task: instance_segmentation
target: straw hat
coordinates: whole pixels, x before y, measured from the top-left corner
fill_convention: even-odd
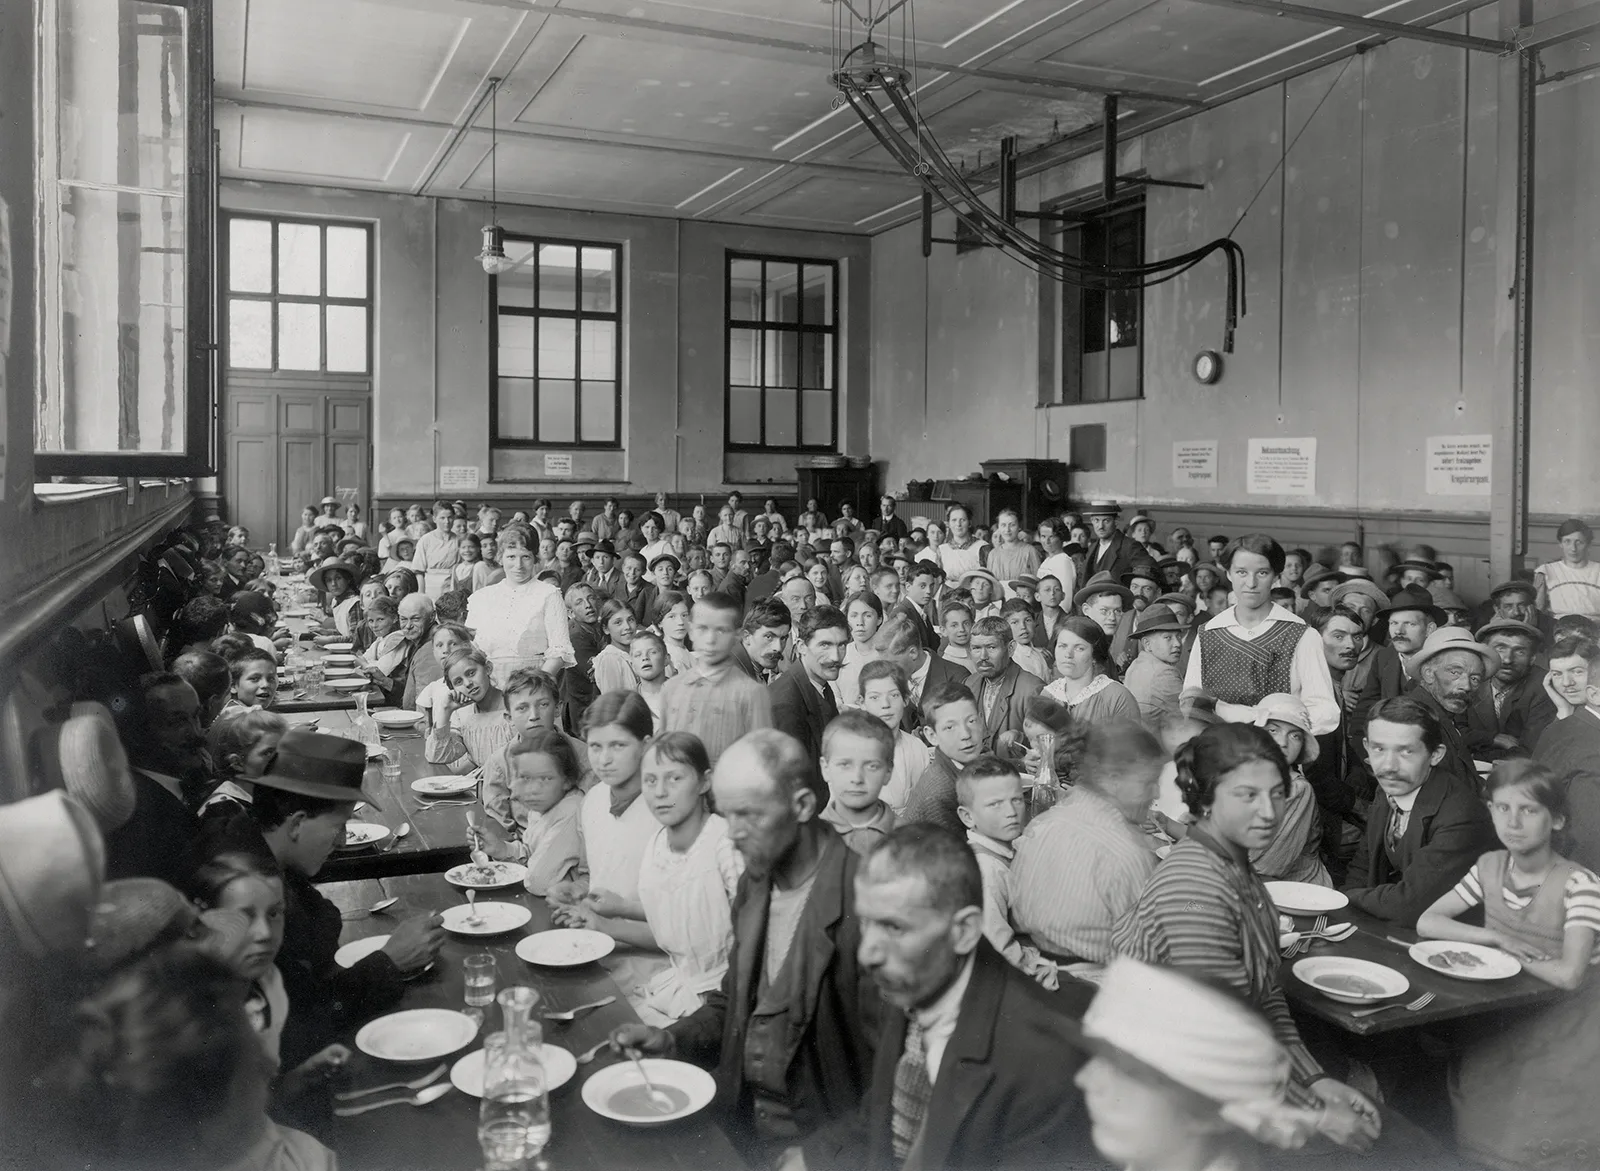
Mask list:
[[[34,749],[43,783],[50,789],[62,789],[75,798],[93,818],[102,833],[109,834],[130,820],[135,806],[134,784],[126,755],[109,710],[97,703],[76,703],[64,721],[43,727],[34,733]]]
[[[1254,725],[1265,728],[1269,721],[1275,720],[1289,724],[1299,729],[1304,735],[1304,745],[1299,759],[1296,763],[1303,765],[1312,763],[1318,758],[1320,748],[1313,732],[1309,714],[1302,700],[1293,695],[1285,693],[1275,693],[1266,696],[1254,706]]]
[[[1080,1034],[1087,1049],[1142,1080],[1174,1089],[1199,1108],[1214,1108],[1221,1118],[1261,1142],[1282,1149],[1299,1148],[1315,1131],[1318,1114],[1286,1105],[1290,1073],[1290,1055],[1274,1037],[1267,1023],[1244,1003],[1171,968],[1155,967],[1121,956],[1108,965],[1100,989],[1083,1017]]]
[[[106,883],[93,910],[87,937],[87,964],[95,971],[108,972],[143,954],[162,940],[181,937],[193,927],[198,917],[196,910],[178,890],[163,881],[146,877],[134,877]]]
[[[1455,650],[1467,650],[1479,656],[1483,663],[1485,677],[1493,676],[1499,671],[1501,664],[1498,653],[1491,648],[1475,639],[1472,633],[1462,627],[1440,626],[1427,637],[1422,647],[1409,658],[1412,675],[1419,675],[1425,663],[1444,652]]]
[[[358,563],[351,560],[334,557],[326,560],[307,574],[307,582],[316,589],[326,591],[326,573],[336,570],[343,571],[349,576],[352,587],[358,586],[363,576],[363,567]]]
[[[105,867],[103,839],[90,814],[66,792],[54,791],[0,807],[0,955],[22,953],[35,957],[77,950],[88,936],[91,910],[99,896]]]
[[[1109,571],[1102,571],[1092,576],[1085,585],[1074,594],[1072,603],[1074,608],[1081,608],[1082,604],[1096,595],[1108,593],[1115,594],[1121,598],[1125,606],[1132,606],[1133,598],[1132,592],[1112,577]]]
[[[995,591],[999,590],[999,581],[988,569],[976,568],[962,574],[958,583],[961,588],[969,588],[972,581],[980,578],[988,581]]]

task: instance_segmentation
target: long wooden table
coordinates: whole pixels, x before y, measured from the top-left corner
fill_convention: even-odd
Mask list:
[[[297,676],[289,686],[280,687],[273,709],[285,714],[303,712],[354,711],[356,706],[355,691],[330,688],[326,675],[316,687],[306,688],[303,676]],[[307,637],[322,631],[322,623],[305,615],[282,616],[281,620],[294,636],[295,640],[289,652],[300,660],[314,660],[320,664],[328,652]],[[381,703],[381,693],[374,685],[365,689],[371,704]],[[288,670],[287,661],[280,670]]]
[[[1414,961],[1406,952],[1409,945],[1419,940],[1415,931],[1396,927],[1351,906],[1328,914],[1329,928],[1353,921],[1357,926],[1356,934],[1341,942],[1315,941],[1309,950],[1282,964],[1279,977],[1291,1007],[1360,1037],[1390,1033],[1436,1023],[1515,1009],[1559,999],[1566,993],[1525,972],[1501,981],[1470,981],[1454,978]],[[1406,994],[1383,1003],[1408,1004],[1426,991],[1434,994],[1433,1002],[1414,1012],[1399,1006],[1363,1018],[1352,1015],[1365,1006],[1344,1004],[1329,998],[1298,979],[1291,969],[1302,958],[1329,955],[1366,960],[1400,971],[1411,984]],[[1297,931],[1308,929],[1316,916],[1294,916]]]
[[[450,937],[432,970],[410,983],[403,999],[392,1011],[426,1007],[463,1008],[462,961],[466,955],[486,952],[497,957],[497,990],[516,985],[533,986],[541,996],[541,1011],[554,1011],[614,995],[618,999],[569,1023],[545,1023],[544,1041],[578,1054],[604,1039],[614,1027],[638,1019],[602,963],[566,969],[535,968],[515,955],[514,947],[523,936],[552,927],[544,901],[517,887],[480,894],[480,901],[511,901],[530,908],[534,919],[523,928],[498,937]],[[634,1128],[597,1116],[581,1102],[580,1087],[588,1074],[621,1059],[605,1050],[591,1064],[580,1066],[571,1081],[551,1094],[552,1139],[545,1153],[551,1167],[569,1171],[731,1171],[745,1165],[708,1112],[658,1128]],[[349,1118],[335,1118],[329,1138],[343,1167],[381,1171],[471,1169],[483,1166],[477,1139],[479,1100],[454,1091],[425,1107],[396,1106]],[[399,916],[464,904],[464,893],[435,873],[323,885],[322,891],[348,914],[341,942],[391,932]],[[429,1070],[430,1064],[392,1065],[355,1051],[348,1069],[348,1086],[359,1088],[410,1079]],[[401,900],[388,914],[368,915],[363,909],[390,895]],[[498,1029],[500,1009],[493,1005],[487,1011],[486,1030]],[[451,1063],[482,1045],[477,1041],[446,1059]]]

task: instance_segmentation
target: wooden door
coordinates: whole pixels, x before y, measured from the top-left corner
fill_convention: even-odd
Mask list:
[[[287,538],[282,535],[278,504],[279,484],[277,449],[276,405],[272,392],[242,391],[228,394],[225,424],[226,475],[224,488],[229,522],[246,526],[252,534],[252,542],[262,549],[274,541],[285,550]]]
[[[354,502],[360,506],[363,520],[369,524],[368,533],[372,534],[370,511],[370,469],[371,465],[370,396],[364,393],[329,393],[326,398],[326,492],[339,498],[342,504]]]

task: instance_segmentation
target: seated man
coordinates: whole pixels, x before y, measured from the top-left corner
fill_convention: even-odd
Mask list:
[[[1495,620],[1478,630],[1476,638],[1496,653],[1501,666],[1490,679],[1488,688],[1474,700],[1469,711],[1468,741],[1476,758],[1494,760],[1507,756],[1531,754],[1544,730],[1556,717],[1555,705],[1543,688],[1543,672],[1533,670],[1533,659],[1545,640],[1536,626],[1516,620]]]
[[[1004,618],[992,615],[978,620],[971,633],[969,647],[974,669],[965,684],[977,699],[984,726],[982,751],[986,753],[1002,752],[1001,742],[1016,742],[1022,736],[1025,710],[1027,702],[1043,690],[1044,681],[1024,670],[1013,660],[1011,627]]]
[[[1446,617],[1427,591],[1406,589],[1397,592],[1386,607],[1377,611],[1371,633],[1372,641],[1379,644],[1373,652],[1370,670],[1360,692],[1349,706],[1349,732],[1352,744],[1358,748],[1363,740],[1368,712],[1377,702],[1405,694],[1414,684],[1416,676],[1407,658],[1420,650],[1428,637],[1437,629],[1446,625]]]
[[[1444,626],[1434,631],[1409,661],[1417,683],[1407,695],[1429,709],[1439,722],[1447,752],[1443,767],[1453,768],[1467,778],[1476,780],[1473,751],[1469,743],[1469,709],[1486,679],[1493,678],[1500,669],[1499,657],[1488,647],[1475,641],[1469,632],[1460,627]]]
[[[713,789],[717,810],[733,824],[747,828],[733,840],[746,865],[733,905],[734,953],[721,988],[707,993],[700,1009],[664,1030],[638,1023],[620,1026],[612,1034],[613,1044],[715,1066],[724,1129],[752,1166],[768,1165],[782,1151],[805,1140],[821,1126],[852,1115],[866,1090],[881,1008],[860,960],[862,937],[855,911],[855,879],[860,858],[831,827],[820,822],[810,779],[814,766],[793,738],[770,728],[746,734],[723,754],[714,771]]]
[[[214,779],[201,725],[201,702],[194,688],[176,673],[154,672],[142,676],[127,694],[114,697],[111,707],[132,771],[135,802],[132,817],[105,837],[106,880],[136,877],[156,878],[178,887],[187,882],[187,854],[200,826],[192,810],[205,783]]]
[[[1066,1018],[1081,1019],[1093,991],[1081,982],[1052,995],[1009,965],[982,935],[982,881],[973,853],[955,834],[934,825],[897,827],[862,865],[856,877],[856,909],[860,919],[860,961],[887,1005],[865,1101],[857,1115],[816,1135],[782,1164],[786,1171],[859,1168],[951,1169],[1096,1166],[1084,1103],[1073,1079],[1084,1060]]]
[[[1539,739],[1533,757],[1566,781],[1569,806],[1568,843],[1565,856],[1593,870],[1600,862],[1600,646],[1585,637],[1559,640],[1551,651],[1551,679],[1563,681],[1550,689],[1559,714]],[[1569,702],[1567,696],[1583,700],[1579,706]]]
[[[1367,761],[1380,789],[1370,806],[1365,835],[1351,862],[1343,889],[1354,905],[1379,918],[1408,927],[1441,895],[1447,892],[1496,841],[1495,831],[1475,778],[1444,767],[1446,749],[1438,720],[1430,708],[1408,696],[1383,701],[1371,712],[1366,735]]]

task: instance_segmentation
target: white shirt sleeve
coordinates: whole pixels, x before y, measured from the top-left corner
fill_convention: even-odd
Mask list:
[[[560,592],[553,587],[544,605],[544,621],[547,644],[545,659],[545,670],[553,676],[564,666],[571,667],[576,665],[575,651],[572,645],[564,600]]]
[[[1333,731],[1339,726],[1341,711],[1336,698],[1320,635],[1313,627],[1306,626],[1296,646],[1291,667],[1291,689],[1302,701],[1310,718],[1313,735],[1322,735]]]

